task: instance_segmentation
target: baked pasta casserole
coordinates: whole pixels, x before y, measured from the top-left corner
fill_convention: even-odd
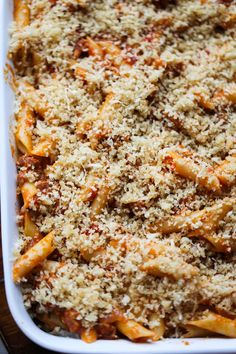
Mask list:
[[[14,20],[10,29],[9,57],[13,63],[11,83],[16,97],[14,130],[17,149],[17,192],[19,199],[19,236],[14,252],[13,280],[21,286],[25,305],[34,320],[41,328],[54,334],[77,337],[89,343],[101,338],[106,339],[127,338],[133,341],[155,341],[167,337],[196,337],[217,336],[236,337],[236,136],[236,2],[230,0],[14,0]]]

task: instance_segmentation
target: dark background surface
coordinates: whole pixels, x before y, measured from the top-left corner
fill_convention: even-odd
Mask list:
[[[2,263],[1,241],[0,244],[0,341],[4,342],[0,344],[0,354],[6,353],[13,354],[57,354],[54,352],[48,351],[38,346],[29,340],[18,328],[13,319],[8,308],[8,307],[5,295],[4,282]]]

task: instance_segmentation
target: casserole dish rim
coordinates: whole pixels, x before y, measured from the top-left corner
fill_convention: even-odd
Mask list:
[[[79,353],[83,354],[90,353],[102,354],[121,353],[133,354],[136,353],[145,354],[158,353],[162,354],[189,353],[235,353],[236,343],[236,339],[222,338],[206,338],[182,339],[167,339],[151,344],[140,344],[134,343],[121,339],[115,341],[115,347],[112,340],[100,340],[92,344],[86,344],[82,340],[78,339],[57,336],[47,333],[42,330],[34,323],[23,304],[23,299],[19,287],[14,284],[11,276],[12,262],[12,256],[14,243],[17,238],[16,215],[16,195],[15,191],[16,181],[16,173],[15,162],[11,152],[10,133],[10,118],[13,114],[13,108],[14,96],[9,86],[5,81],[4,76],[4,69],[7,59],[8,37],[9,39],[8,30],[12,17],[12,1],[6,0],[0,0],[0,93],[0,114],[1,118],[0,135],[1,146],[0,153],[1,212],[2,241],[5,287],[6,291],[7,301],[12,315],[15,321],[24,334],[34,342],[45,348],[63,353]]]

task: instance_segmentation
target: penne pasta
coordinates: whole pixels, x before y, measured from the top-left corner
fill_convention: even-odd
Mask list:
[[[35,183],[25,182],[21,188],[21,192],[24,203],[24,208],[29,208],[30,202],[36,194],[37,193],[37,189],[34,184]]]
[[[30,11],[27,0],[14,0],[14,19],[16,23],[19,28],[25,27],[30,24]]]
[[[189,279],[199,274],[199,270],[198,268],[187,263],[181,259],[179,258],[175,259],[161,255],[153,259],[152,259],[146,262],[141,266],[141,270],[151,275],[158,277],[165,277],[165,276],[175,280],[184,279]]]
[[[90,174],[88,177],[84,186],[82,186],[78,199],[78,202],[87,202],[92,200],[96,197],[98,188],[97,185],[97,180],[95,176]]]
[[[34,111],[36,113],[42,117],[45,118],[46,114],[49,113],[49,106],[47,102],[43,101],[43,100],[39,92],[39,90],[35,89],[31,84],[25,81],[21,81],[19,85],[19,90],[27,103]]]
[[[92,122],[90,120],[82,119],[84,120],[80,120],[77,125],[76,132],[77,136],[81,139],[83,139],[87,134],[89,130],[90,130],[92,126]]]
[[[114,98],[114,94],[113,93],[109,93],[106,97],[105,101],[103,103],[99,109],[97,116],[93,124],[93,127],[92,132],[89,139],[92,147],[94,149],[96,148],[99,142],[99,140],[107,134],[108,130],[107,126],[109,122],[111,122],[114,116],[115,112],[115,105],[111,103],[112,99]]]
[[[219,102],[221,103],[223,99],[223,102],[227,101],[231,103],[231,104],[235,104],[236,102],[236,90],[235,88],[233,89],[223,89],[217,90],[213,97],[213,101],[214,99],[217,103]]]
[[[54,245],[53,244],[54,232],[51,232],[48,234],[31,248],[16,261],[13,267],[13,278],[15,282],[18,282],[29,273],[38,265],[50,255],[55,249]]]
[[[121,51],[119,47],[114,44],[110,41],[99,41],[98,44],[102,49],[105,54],[108,54],[114,59],[121,54]]]
[[[74,73],[75,71],[75,76],[77,77],[81,77],[82,79],[86,79],[88,72],[86,69],[82,68],[77,66],[77,68],[76,66]]]
[[[141,341],[145,342],[149,340],[152,340],[154,336],[154,332],[147,329],[143,326],[136,322],[132,320],[129,320],[125,321],[117,321],[116,324],[117,329],[124,335],[133,341]]]
[[[99,110],[97,120],[100,121],[111,121],[114,115],[115,111],[114,112],[114,107],[111,103],[112,99],[114,98],[114,94],[112,93],[110,93],[106,96],[105,100],[101,106]]]
[[[82,52],[88,51],[89,56],[93,56],[100,61],[110,62],[108,63],[112,64],[115,68],[130,69],[132,60],[129,61],[129,58],[125,59],[121,57],[122,52],[120,48],[111,41],[107,40],[103,40],[97,41],[93,40],[90,36],[85,39],[82,39],[77,42],[74,51],[74,59],[78,59]],[[83,69],[81,70],[76,68],[75,73],[85,79],[84,73],[85,74]],[[113,67],[113,71],[116,72],[114,69]]]
[[[166,234],[183,231],[195,231],[197,234],[202,228],[207,229],[210,231],[213,229],[217,229],[219,223],[227,214],[233,207],[234,199],[227,198],[217,203],[211,207],[203,209],[199,211],[189,212],[183,215],[171,216],[166,220],[160,222],[149,231],[162,232],[160,233]]]
[[[47,157],[51,155],[55,144],[54,143],[49,137],[42,137],[39,141],[37,145],[35,146],[34,147],[31,152],[32,154],[33,155],[34,155],[42,157]]]
[[[87,261],[88,262],[92,261],[91,260],[97,256],[102,255],[105,251],[106,250],[102,247],[100,247],[94,250],[95,249],[89,249],[85,247],[81,247],[80,252],[81,256],[82,254],[83,259]]]
[[[111,189],[109,185],[107,184],[105,185],[103,185],[98,192],[96,197],[93,202],[91,206],[91,211],[90,216],[92,220],[98,215],[101,213],[101,212],[105,207],[109,198],[109,194]]]
[[[200,237],[207,240],[214,245],[219,252],[226,252],[230,251],[230,247],[227,241],[215,237],[214,233],[218,228],[221,220],[223,220],[227,214],[231,211],[235,202],[235,198],[225,198],[225,199],[217,203],[211,207],[198,211],[193,212],[189,212],[184,215],[171,216],[166,220],[161,221],[155,225],[148,228],[148,232],[159,232],[163,234],[169,234],[175,232],[182,232],[187,233],[187,237]]]
[[[203,95],[199,93],[195,93],[195,95],[197,99],[199,106],[203,108],[204,109],[209,110],[211,111],[215,109],[215,105],[212,101],[212,100],[204,98],[204,96]]]
[[[32,142],[32,129],[34,125],[35,121],[33,110],[26,102],[22,102],[17,117],[16,141],[18,149],[24,154],[33,155],[44,157],[50,156],[50,153],[54,146],[54,142],[48,137],[42,137],[37,145],[33,147]]]
[[[210,331],[206,329],[201,328],[193,326],[194,325],[186,325],[185,327],[188,333],[184,334],[184,338],[190,338],[205,337],[209,337],[213,335],[214,334]]]
[[[34,52],[33,55],[33,59],[32,57],[33,61],[33,65],[35,66],[38,66],[42,64],[43,64],[43,60],[42,56],[38,53]]]
[[[205,234],[202,234],[202,238],[205,238],[213,247],[215,252],[225,253],[229,253],[235,250],[235,241],[233,240],[228,240],[218,236],[215,234],[214,233],[210,234],[206,232]],[[194,232],[193,232],[188,235],[190,237],[197,237]]]
[[[206,311],[208,312],[204,313],[202,319],[189,321],[187,325],[195,326],[196,327],[216,333],[229,337],[234,338],[236,338],[236,320],[233,320],[222,316],[210,311]]]
[[[219,192],[221,188],[219,180],[211,168],[203,167],[194,162],[191,158],[187,157],[183,157],[180,155],[174,152],[170,152],[169,155],[173,160],[174,166],[175,171],[181,176],[191,180],[195,182],[202,187],[206,188],[208,190],[215,192]]]
[[[101,48],[102,48],[104,56],[108,55],[108,59],[111,60],[114,65],[118,67],[124,63],[123,59],[120,57],[121,53],[121,52],[120,48],[109,41],[99,41],[98,43]]]
[[[91,38],[89,37],[87,37],[86,42],[87,48],[88,46],[89,55],[98,57],[98,58],[102,59],[103,55],[103,51],[100,45]]]
[[[24,214],[24,234],[25,236],[30,238],[25,246],[23,251],[24,253],[26,252],[33,246],[42,239],[42,236],[37,226],[32,220],[30,215],[28,211],[25,211]]]
[[[92,148],[95,149],[101,139],[107,134],[109,130],[107,127],[108,123],[113,120],[116,105],[111,102],[114,97],[114,93],[110,93],[106,96],[105,100],[99,109],[95,119],[83,119],[78,122],[76,131],[78,138],[82,139],[86,136],[88,136]]]
[[[155,323],[154,324],[149,326],[150,330],[154,333],[154,335],[152,339],[153,341],[157,341],[164,337],[165,330],[165,324],[163,319],[158,315],[154,313],[154,314],[151,315],[150,318],[151,323]]]
[[[32,220],[30,216],[29,212],[26,211],[24,215],[24,234],[33,238],[34,237],[41,234],[40,233],[38,227],[36,225]]]
[[[81,338],[84,342],[88,343],[92,343],[96,341],[97,339],[97,333],[95,329],[93,328],[82,328],[81,333]]]
[[[26,154],[24,153],[30,154],[32,149],[32,130],[35,120],[33,112],[31,108],[25,103],[27,102],[22,102],[20,106],[19,110],[16,116],[17,122],[17,127],[15,137],[16,135],[16,141],[18,149],[24,154]]]
[[[206,211],[206,215],[204,219],[205,222],[203,222],[203,228],[199,228],[199,233],[203,233],[209,230],[214,230],[214,232],[218,228],[220,223],[231,210],[232,210],[235,203],[235,198],[226,198],[221,201],[220,201],[211,207],[205,209]]]
[[[236,155],[233,155],[226,160],[221,163],[215,170],[215,172],[218,178],[223,185],[229,186],[236,182]]]

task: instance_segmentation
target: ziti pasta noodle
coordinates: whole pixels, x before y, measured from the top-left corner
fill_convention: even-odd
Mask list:
[[[88,343],[103,339],[125,338],[135,342],[154,342],[166,337],[200,337],[215,336],[236,337],[235,323],[236,255],[236,110],[235,101],[236,5],[234,1],[179,0],[175,1],[132,0],[14,0],[14,19],[10,29],[9,57],[13,62],[15,102],[15,118],[14,131],[17,149],[17,193],[19,201],[19,239],[14,249],[13,279],[21,289],[26,307],[35,322],[46,331],[66,336],[72,335]]]

